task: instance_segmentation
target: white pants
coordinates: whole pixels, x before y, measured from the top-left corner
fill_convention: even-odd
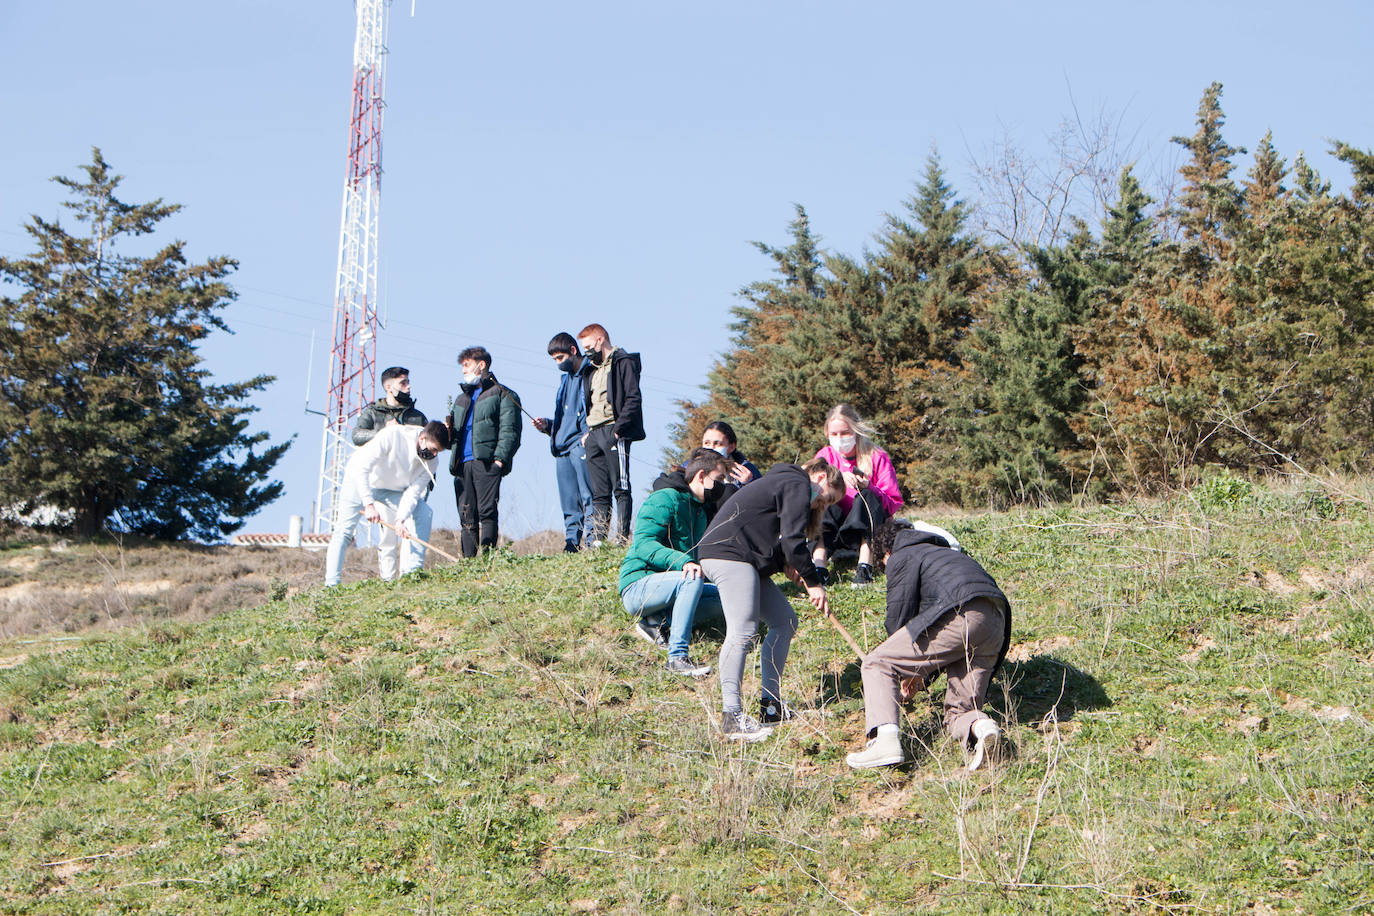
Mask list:
[[[346,488],[341,502],[338,522],[333,530],[327,556],[325,585],[337,585],[341,578],[345,552],[354,539],[354,533],[363,513],[363,501],[360,495]],[[400,537],[383,525],[378,550],[379,569],[382,580],[397,579],[399,562],[399,574],[403,575],[423,567],[426,549],[414,539],[408,539],[402,547]],[[370,495],[381,517],[389,523],[396,524],[396,514],[403,491],[395,490],[373,489]],[[413,533],[421,540],[429,540],[433,513],[425,501],[419,501],[411,517]]]

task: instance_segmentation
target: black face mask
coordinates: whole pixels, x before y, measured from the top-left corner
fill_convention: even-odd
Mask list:
[[[591,361],[593,365],[599,366],[604,362],[605,356],[598,350],[588,350],[586,354],[587,358]]]
[[[414,405],[414,400],[410,394],[402,390],[397,392],[394,397],[398,404],[404,407],[410,407]]]
[[[727,490],[727,486],[722,481],[714,480],[710,486],[704,487],[703,492],[703,498],[706,503],[715,503],[721,501]]]
[[[439,452],[435,449],[429,449],[420,447],[417,443],[417,455],[423,460],[430,460],[436,457]]]
[[[562,360],[556,364],[560,372],[569,373],[573,372],[575,365],[573,358],[569,357]]]

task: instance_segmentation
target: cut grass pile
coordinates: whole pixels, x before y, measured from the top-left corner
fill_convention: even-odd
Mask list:
[[[1367,911],[1374,907],[1371,717],[1374,713],[1374,521],[1365,498],[1215,486],[1167,502],[940,519],[998,579],[1014,601],[1014,647],[991,704],[1011,737],[1012,753],[987,772],[963,773],[961,751],[938,731],[941,682],[910,708],[903,732],[912,760],[901,768],[853,774],[843,756],[862,745],[858,671],[839,636],[806,612],[783,685],[802,717],[757,746],[731,746],[716,738],[717,683],[676,680],[630,630],[614,586],[620,553],[516,557],[504,551],[390,586],[372,582],[305,591],[196,624],[173,622],[51,643],[0,644],[0,910],[18,913],[843,913],[1111,911],[1199,913]],[[882,588],[832,593],[840,618],[862,643],[881,638]],[[719,642],[707,637],[693,652],[711,661]]]

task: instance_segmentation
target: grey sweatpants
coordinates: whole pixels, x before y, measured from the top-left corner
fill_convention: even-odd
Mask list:
[[[723,709],[728,712],[741,712],[740,687],[749,647],[757,632],[760,619],[767,625],[768,630],[761,647],[762,692],[780,701],[780,679],[798,623],[796,615],[787,599],[769,577],[760,573],[751,565],[743,562],[715,559],[702,559],[701,565],[707,579],[717,587],[726,623],[726,633],[718,663]]]
[[[966,743],[974,721],[987,717],[981,710],[1005,633],[1004,611],[999,601],[979,597],[941,618],[914,641],[908,628],[901,628],[866,656],[861,669],[867,727],[870,731],[880,725],[899,723],[900,713],[900,680],[917,675],[927,684],[943,670],[948,680],[945,701],[945,727],[958,742]]]

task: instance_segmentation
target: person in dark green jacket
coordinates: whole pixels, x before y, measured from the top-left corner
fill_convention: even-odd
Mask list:
[[[454,442],[450,464],[460,522],[461,551],[464,557],[475,557],[479,547],[495,547],[499,532],[498,504],[501,479],[509,473],[521,439],[520,402],[517,394],[499,383],[490,371],[491,355],[484,347],[474,346],[461,351],[458,359],[463,371],[461,393],[455,398],[449,422]]]
[[[380,380],[386,396],[363,409],[351,434],[351,441],[354,446],[362,446],[372,439],[380,430],[392,424],[423,426],[428,422],[425,414],[416,408],[412,397],[408,368],[393,366],[383,370]]]
[[[634,528],[634,538],[621,565],[619,582],[623,606],[636,620],[636,633],[668,650],[667,671],[700,678],[710,674],[710,666],[695,664],[687,652],[693,623],[701,614],[723,619],[717,588],[704,580],[695,550],[707,527],[707,507],[726,493],[730,462],[711,449],[697,449],[684,470],[666,474],[638,511]],[[666,639],[662,634],[664,627],[670,631]]]

